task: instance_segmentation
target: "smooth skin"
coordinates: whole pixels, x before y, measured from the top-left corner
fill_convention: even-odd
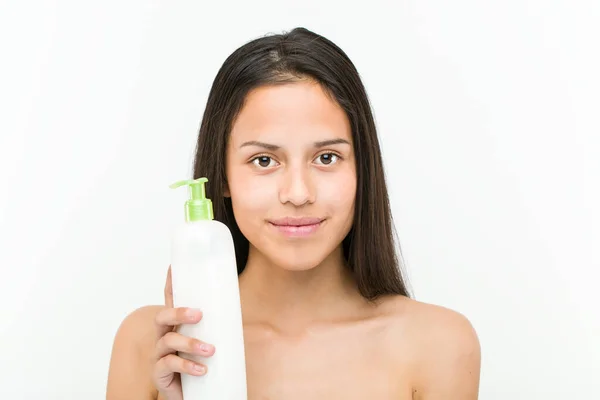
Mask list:
[[[356,166],[349,122],[343,110],[314,82],[307,80],[291,84],[258,88],[250,92],[244,107],[233,126],[227,152],[227,186],[225,194],[231,197],[237,224],[250,243],[248,262],[239,279],[247,365],[248,399],[292,400],[371,399],[474,400],[478,398],[481,355],[477,334],[466,317],[456,311],[398,296],[387,296],[371,304],[362,298],[344,264],[341,243],[351,227],[356,193]],[[173,307],[169,268],[165,290],[165,305],[141,307],[125,318],[115,337],[108,377],[107,400],[167,399],[181,400],[180,374],[206,375],[211,372],[177,356],[177,350],[209,356],[219,352],[212,345],[180,336],[173,328],[182,323],[198,323],[202,312]],[[307,237],[288,237],[270,223],[282,217],[316,217],[323,220],[317,231]]]

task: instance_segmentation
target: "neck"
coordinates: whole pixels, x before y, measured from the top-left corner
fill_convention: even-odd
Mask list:
[[[278,330],[297,331],[319,322],[340,320],[350,318],[366,303],[357,289],[350,271],[346,268],[341,247],[337,249],[319,265],[304,271],[290,271],[273,264],[256,249],[251,246],[246,267],[240,277],[240,295],[245,311],[245,321],[264,323]]]

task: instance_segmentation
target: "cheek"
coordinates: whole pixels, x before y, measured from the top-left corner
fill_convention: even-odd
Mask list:
[[[268,227],[265,221],[270,215],[271,210],[276,204],[278,197],[275,185],[268,184],[264,181],[264,177],[256,176],[250,176],[250,174],[237,174],[233,173],[229,180],[230,193],[235,220],[241,232],[247,240],[257,247],[265,247],[264,242],[268,236],[266,231]]]
[[[228,180],[232,204],[236,220],[241,229],[247,225],[262,221],[266,216],[266,214],[273,202],[273,199],[277,199],[277,194],[273,190],[272,185],[266,185],[260,181],[260,177],[252,177],[247,174],[239,172],[233,171]]]
[[[337,176],[336,179],[326,179],[321,182],[318,189],[318,201],[329,208],[336,215],[343,217],[345,214],[353,212],[356,193],[356,176],[354,172],[350,170],[341,175]]]

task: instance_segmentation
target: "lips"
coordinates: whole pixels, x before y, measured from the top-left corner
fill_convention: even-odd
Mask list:
[[[318,231],[324,220],[323,218],[305,217],[288,217],[268,221],[273,228],[278,232],[289,238],[298,238],[310,236]]]
[[[286,217],[278,219],[270,220],[268,221],[275,226],[288,227],[298,227],[316,225],[322,222],[323,220],[322,218],[306,217]]]

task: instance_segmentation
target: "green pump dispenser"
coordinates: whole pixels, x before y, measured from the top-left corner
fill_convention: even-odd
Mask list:
[[[205,185],[208,180],[205,176],[194,180],[185,180],[176,182],[169,186],[170,188],[174,189],[186,185],[190,187],[190,199],[185,202],[185,209],[186,221],[190,222],[202,220],[213,220],[214,218],[212,204],[211,200],[206,198]]]

